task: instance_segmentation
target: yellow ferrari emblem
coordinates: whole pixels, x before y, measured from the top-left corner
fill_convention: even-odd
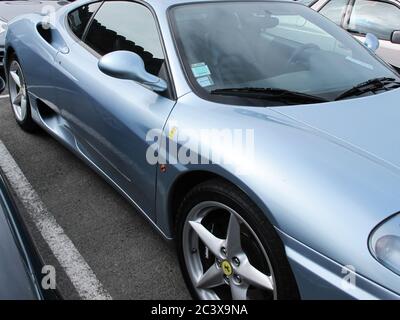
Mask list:
[[[223,272],[226,276],[228,276],[232,275],[233,271],[233,269],[230,263],[226,260],[224,260],[221,265]]]
[[[168,136],[170,140],[174,139],[174,137],[178,129],[177,127],[173,127],[169,132]]]

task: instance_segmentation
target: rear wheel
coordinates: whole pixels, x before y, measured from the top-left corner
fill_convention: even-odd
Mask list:
[[[178,253],[182,270],[189,289],[195,299],[210,300],[248,300],[297,299],[299,292],[284,252],[283,246],[274,229],[257,207],[252,204],[249,198],[235,187],[221,180],[213,180],[202,184],[196,187],[185,197],[178,213]]]
[[[11,57],[11,61],[8,68],[8,86],[10,101],[15,118],[17,122],[23,130],[29,132],[33,132],[37,129],[37,125],[33,120],[31,116],[31,110],[27,88],[21,66],[18,61],[15,57]]]

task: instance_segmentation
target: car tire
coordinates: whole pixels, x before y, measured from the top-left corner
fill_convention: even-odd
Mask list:
[[[243,192],[233,185],[223,180],[215,179],[200,184],[193,188],[184,198],[178,210],[176,219],[177,249],[180,265],[186,283],[193,298],[197,300],[220,299],[224,300],[265,299],[273,299],[288,300],[299,299],[298,288],[285,253],[282,241],[274,228],[261,211]],[[217,258],[212,252],[217,250],[212,242],[208,248],[199,235],[206,229],[219,239],[228,238],[231,224],[231,220],[239,222],[239,246],[246,253],[237,255],[244,261],[240,261],[226,250],[236,251],[234,241],[225,241],[226,248],[221,249],[225,254]],[[256,263],[265,273],[261,279],[272,278],[273,288],[271,292],[263,285],[258,288],[254,283],[260,284],[252,279],[242,278],[243,274],[247,276],[245,269],[239,269],[248,266],[246,261],[250,261],[250,265]],[[214,275],[215,280],[209,281],[206,286],[202,281],[205,277],[204,273],[211,271],[215,273],[222,272],[224,283],[215,287],[215,283],[221,284],[220,274]],[[230,267],[230,273],[219,269]],[[242,285],[244,289],[237,289],[234,284]],[[227,261],[236,258],[238,264],[234,264],[235,260]],[[222,231],[225,224],[227,231]],[[215,211],[211,208],[215,205]],[[236,236],[231,236],[232,240]],[[267,263],[263,263],[264,258]],[[245,294],[242,290],[247,290]],[[232,226],[236,225],[233,221]]]
[[[36,132],[38,127],[32,118],[28,90],[26,84],[24,75],[20,63],[15,55],[11,55],[9,61],[7,68],[8,88],[10,100],[11,107],[14,114],[14,117],[19,126],[25,131],[31,133]]]

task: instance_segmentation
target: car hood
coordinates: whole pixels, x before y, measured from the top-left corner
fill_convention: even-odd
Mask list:
[[[43,8],[47,6],[53,6],[56,10],[60,8],[66,2],[52,1],[0,1],[0,19],[7,22],[15,17],[23,14],[32,13],[40,13]]]
[[[400,133],[399,129],[400,113],[400,89],[396,89],[385,93],[359,98],[346,100],[318,105],[310,105],[298,107],[285,107],[274,110],[293,119],[331,136],[335,138],[344,144],[367,157],[385,166],[395,170],[400,170]]]

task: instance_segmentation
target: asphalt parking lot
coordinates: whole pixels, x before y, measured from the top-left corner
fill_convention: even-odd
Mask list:
[[[28,134],[20,130],[13,117],[8,98],[2,97],[0,101],[0,140],[6,147],[35,191],[89,266],[103,287],[113,299],[188,299],[189,295],[181,277],[173,243],[165,242],[125,199],[88,167],[60,144],[44,132],[33,135]],[[64,299],[81,299],[80,295],[44,240],[27,213],[24,213],[24,218],[46,264],[55,265],[57,272],[57,286]],[[80,281],[85,281],[84,276]]]

